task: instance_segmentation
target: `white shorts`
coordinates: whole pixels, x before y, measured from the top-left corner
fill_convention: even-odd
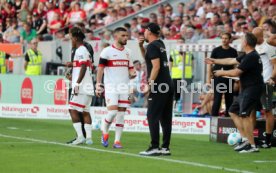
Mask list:
[[[80,112],[89,112],[90,110],[90,108],[92,100],[92,96],[90,95],[79,94],[77,95],[71,95],[71,97],[69,103],[69,107],[70,105],[69,109],[76,110]]]
[[[107,107],[108,106],[116,106],[120,107],[127,108],[130,106],[129,95],[130,94],[125,94],[109,93],[105,93],[105,98]]]

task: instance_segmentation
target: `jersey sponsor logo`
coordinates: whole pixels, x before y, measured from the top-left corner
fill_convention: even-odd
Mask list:
[[[33,87],[31,79],[27,77],[28,78],[25,78],[22,84],[21,89],[21,103],[24,104],[30,104],[32,103],[33,95]]]
[[[112,67],[128,67],[129,65],[129,61],[127,60],[108,60],[107,66]]]
[[[55,86],[54,95],[54,104],[57,105],[66,105],[67,99],[67,93],[66,84],[64,79],[58,79],[56,82]]]

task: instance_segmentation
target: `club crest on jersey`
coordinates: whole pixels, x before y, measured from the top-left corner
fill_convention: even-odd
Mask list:
[[[167,51],[166,50],[166,49],[161,47],[160,50],[162,53]]]
[[[128,60],[129,58],[129,53],[126,53],[126,56]]]

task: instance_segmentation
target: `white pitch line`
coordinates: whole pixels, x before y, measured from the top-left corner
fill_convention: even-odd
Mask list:
[[[276,160],[255,160],[257,161],[252,161],[255,163],[276,163]]]
[[[212,165],[195,162],[180,160],[170,159],[162,157],[151,157],[141,156],[137,154],[121,152],[117,151],[106,150],[90,147],[84,146],[72,145],[61,143],[49,141],[42,140],[30,138],[21,137],[13,136],[8,135],[0,134],[0,137],[2,137],[14,139],[23,140],[40,143],[56,145],[58,145],[73,148],[77,148],[95,151],[99,152],[110,153],[115,154],[128,156],[132,157],[148,159],[155,160],[159,160],[173,163],[177,163],[191,166],[208,168],[211,169],[228,171],[229,172],[249,173],[254,173],[254,172],[243,170],[228,168],[225,167]]]
[[[28,142],[24,142],[20,141],[16,142],[2,141],[4,142],[0,142],[0,146],[2,144],[25,144],[36,143],[38,142],[30,142],[32,141]]]

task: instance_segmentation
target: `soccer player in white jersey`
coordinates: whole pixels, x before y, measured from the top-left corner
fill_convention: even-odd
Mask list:
[[[124,118],[125,112],[127,108],[130,104],[129,97],[129,89],[128,87],[130,78],[135,77],[135,72],[133,68],[133,63],[131,59],[131,53],[129,49],[124,46],[127,44],[128,34],[126,28],[119,27],[114,30],[114,43],[110,46],[103,49],[100,55],[100,57],[97,75],[96,93],[99,97],[102,92],[101,84],[103,75],[104,73],[104,78],[105,98],[108,111],[108,114],[103,121],[102,130],[102,145],[107,148],[109,143],[108,144],[109,135],[108,133],[110,126],[116,116],[115,129],[115,140],[112,148],[123,148],[120,141],[124,125]]]
[[[264,39],[264,33],[262,28],[258,27],[251,32],[256,36],[257,40],[256,51],[258,52],[261,58],[263,66],[263,76],[265,84],[266,84],[261,98],[261,102],[263,107],[265,111],[266,124],[265,141],[260,146],[260,147],[265,148],[271,148],[271,139],[273,134],[274,124],[274,116],[272,110],[275,107],[273,103],[273,94],[276,76],[276,47],[274,46],[268,41]]]
[[[91,117],[89,111],[92,99],[93,92],[92,73],[92,69],[91,71],[92,64],[89,52],[83,44],[83,39],[84,41],[85,36],[81,29],[77,27],[73,27],[70,31],[70,36],[72,43],[72,47],[76,49],[73,61],[72,84],[72,94],[69,102],[70,108],[70,112],[73,123],[73,126],[77,134],[77,139],[71,143],[74,145],[76,145],[84,143],[88,144],[92,144],[92,122]],[[86,134],[86,139],[84,138],[78,112],[83,112],[84,127]]]

